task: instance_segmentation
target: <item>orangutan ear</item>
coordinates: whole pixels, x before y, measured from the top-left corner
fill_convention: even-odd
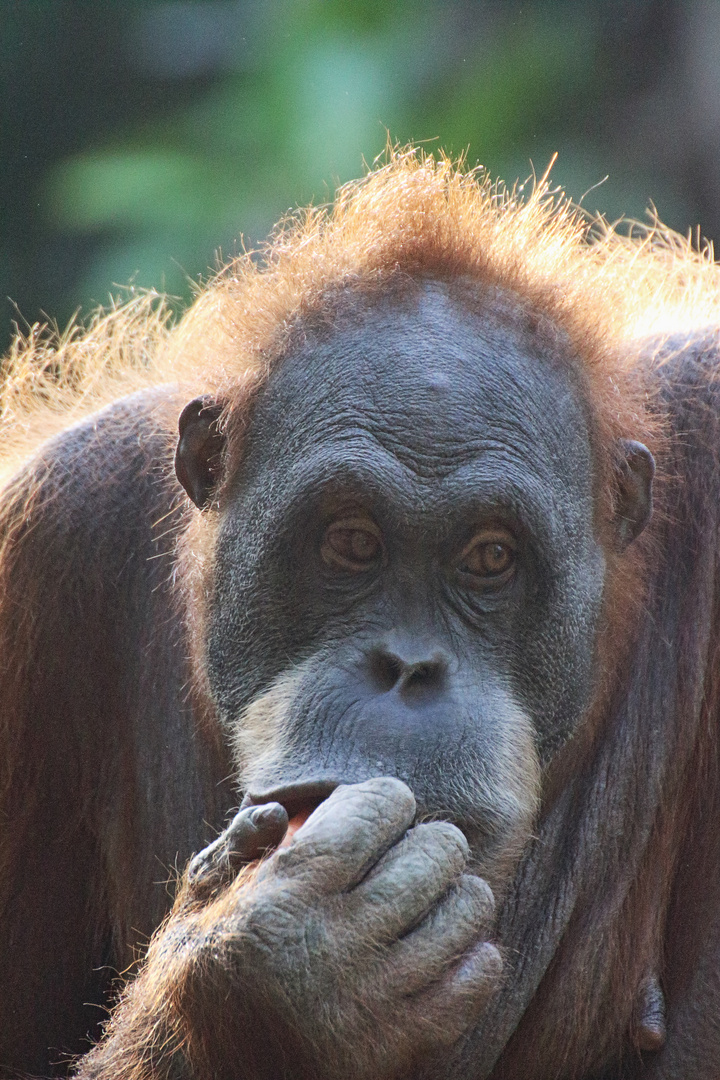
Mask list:
[[[655,462],[652,454],[644,444],[633,440],[621,439],[619,443],[619,463],[615,507],[615,528],[617,549],[622,551],[641,533],[651,519],[653,509],[652,487],[655,470]]]
[[[175,457],[175,467],[177,478],[195,505],[203,510],[211,505],[221,479],[225,438],[218,424],[224,406],[205,395],[195,399],[185,406],[179,418],[179,437]]]

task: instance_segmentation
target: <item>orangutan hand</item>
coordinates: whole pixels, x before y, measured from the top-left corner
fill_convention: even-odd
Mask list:
[[[181,995],[190,1048],[199,1046],[215,1076],[227,1060],[236,1061],[237,1074],[254,1078],[287,1076],[374,1078],[403,1076],[468,1030],[497,981],[501,965],[498,951],[482,937],[494,913],[491,890],[481,879],[463,872],[469,850],[461,830],[445,822],[414,825],[415,799],[405,784],[389,777],[339,788],[315,810],[290,841],[256,866],[233,877],[239,866],[282,840],[288,815],[277,802],[241,810],[223,835],[190,863],[184,900],[188,913],[176,929],[169,923],[165,935],[181,934],[188,954],[187,980]],[[201,903],[211,888],[217,895],[211,903],[194,909],[195,898]]]

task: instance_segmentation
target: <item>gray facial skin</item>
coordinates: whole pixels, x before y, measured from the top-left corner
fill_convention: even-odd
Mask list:
[[[494,296],[491,318],[476,301],[468,304],[462,288],[426,280],[404,295],[340,315],[333,329],[309,332],[272,375],[253,412],[245,461],[222,510],[208,631],[207,664],[212,693],[235,743],[241,784],[255,803],[277,798],[289,807],[295,786],[320,798],[335,786],[387,774],[404,780],[414,792],[420,816],[440,817],[459,825],[493,887],[514,862],[531,829],[542,767],[577,727],[593,689],[593,651],[604,577],[604,555],[594,535],[593,467],[586,416],[574,378],[522,312]],[[322,551],[329,526],[346,520],[370,522],[380,542],[380,557],[360,570],[329,564]],[[514,562],[510,575],[481,583],[467,573],[464,553],[476,534],[510,538]]]

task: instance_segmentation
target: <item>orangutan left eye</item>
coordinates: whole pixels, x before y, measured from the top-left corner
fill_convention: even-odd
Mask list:
[[[505,530],[482,530],[473,539],[461,555],[457,566],[459,573],[475,579],[480,583],[491,583],[509,578],[514,570],[516,559],[516,552],[514,540]]]

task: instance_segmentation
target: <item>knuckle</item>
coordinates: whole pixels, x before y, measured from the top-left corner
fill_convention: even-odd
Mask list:
[[[471,896],[475,903],[483,907],[491,913],[493,912],[495,905],[495,899],[492,890],[485,879],[477,876],[476,874],[463,874],[458,883],[459,888],[463,890],[468,896]]]
[[[241,920],[241,937],[246,946],[276,956],[284,955],[291,942],[302,935],[305,922],[303,905],[286,888],[276,890],[265,890],[251,899],[247,904]]]
[[[447,822],[430,822],[420,824],[414,827],[409,835],[419,842],[430,852],[437,852],[438,856],[452,859],[454,863],[464,866],[469,856],[469,847],[468,842],[461,830]]]
[[[404,811],[410,815],[414,815],[416,807],[415,797],[409,787],[402,781],[393,777],[376,777],[353,785],[342,785],[335,791],[339,798],[359,798],[363,800],[371,799],[375,803],[385,804],[389,802],[399,811]]]
[[[492,890],[485,880],[475,875],[469,874],[463,874],[458,881],[458,890],[461,897],[477,911],[481,912],[484,918],[490,918],[495,912],[495,900]]]
[[[302,869],[303,875],[320,873],[323,867],[327,867],[327,857],[319,857],[319,846],[313,842],[312,837],[298,838],[294,843],[287,847],[278,849],[263,865],[263,877],[282,876]]]
[[[487,991],[493,988],[501,978],[504,966],[502,955],[496,946],[490,942],[481,942],[464,959],[456,975],[456,986],[461,992],[480,987]]]
[[[297,840],[287,847],[278,849],[260,864],[257,880],[270,888],[278,891],[287,887],[297,891],[305,898],[315,897],[334,888],[337,881],[341,878],[347,862],[348,852],[342,841],[342,833],[338,833],[337,843],[331,851],[328,847],[326,838],[315,839],[312,835]]]

